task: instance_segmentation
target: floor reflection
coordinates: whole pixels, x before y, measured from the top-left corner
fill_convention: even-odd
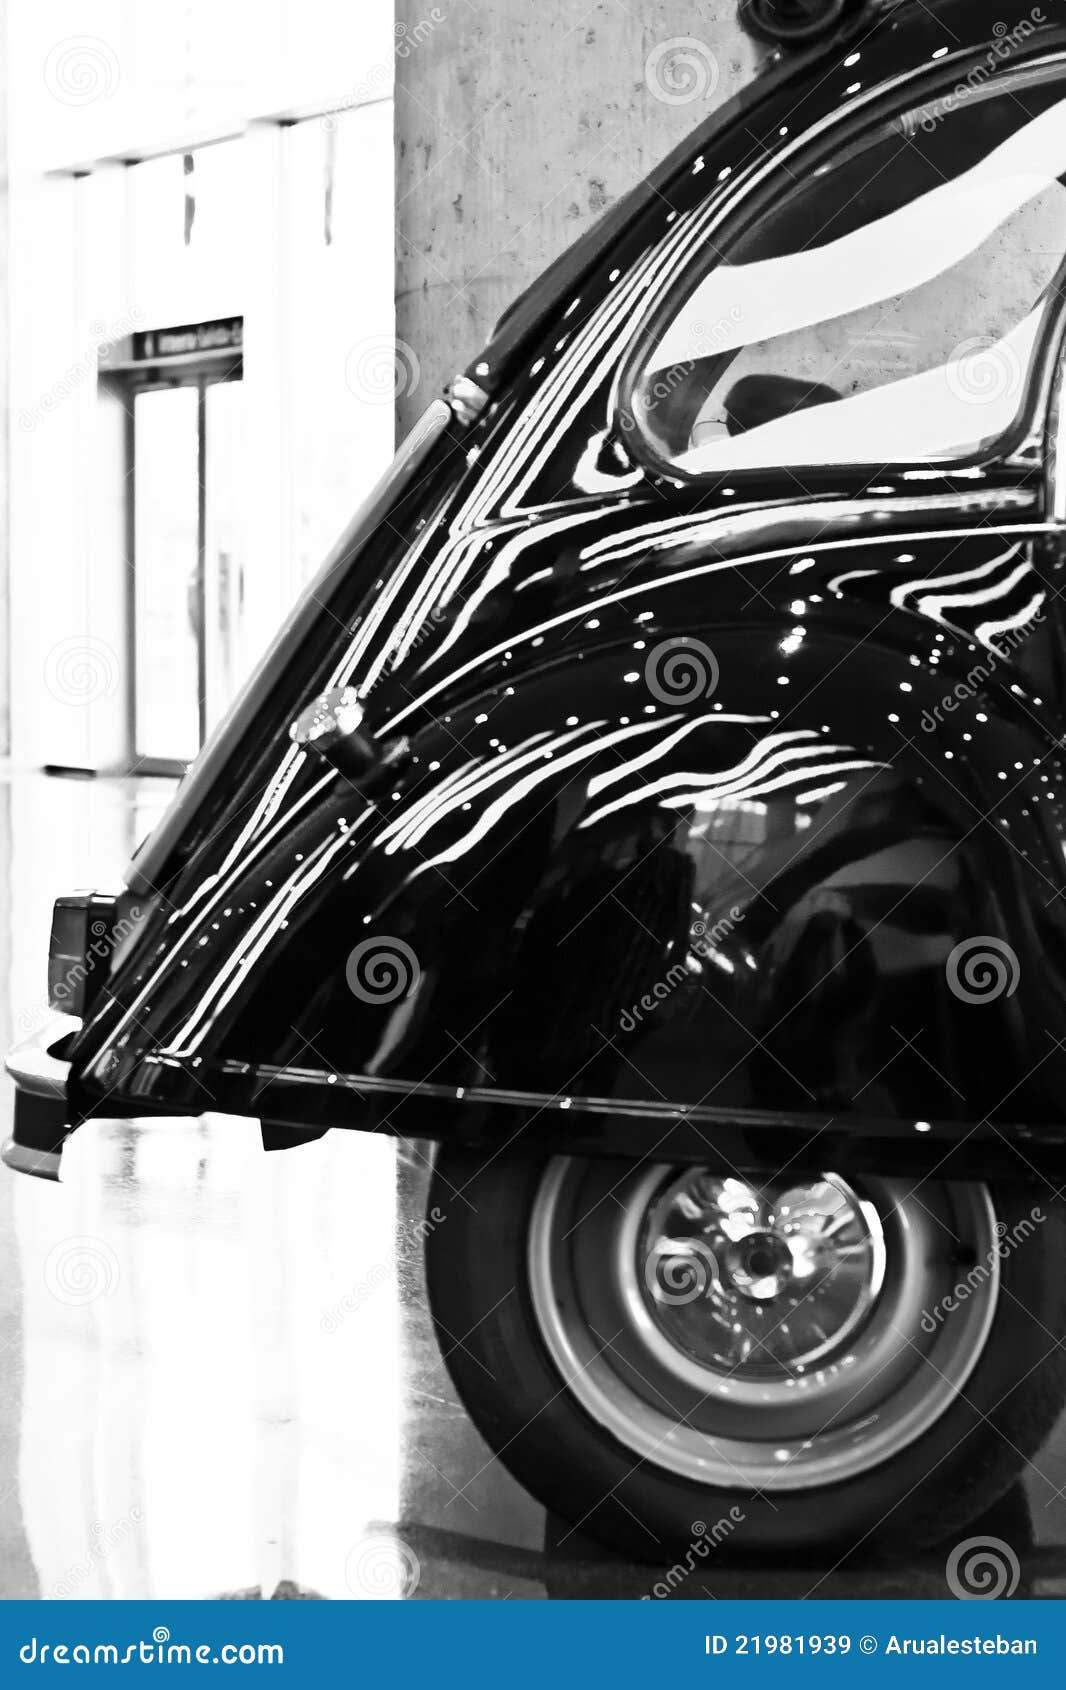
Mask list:
[[[22,1270],[25,1347],[20,1478],[27,1533],[43,1593],[99,1597],[200,1596],[297,1577],[326,1595],[344,1596],[346,1555],[371,1519],[396,1519],[400,1500],[400,1330],[396,1312],[394,1147],[337,1135],[320,1148],[267,1158],[250,1123],[213,1116],[198,1123],[100,1124],[75,1140],[62,1186],[21,1180],[15,1190],[15,1222]]]
[[[264,1155],[255,1124],[214,1114],[197,1122],[95,1123],[73,1140],[60,1187],[3,1174],[0,1190],[0,1596],[179,1598],[217,1595],[483,1597],[496,1599],[654,1596],[661,1577],[570,1536],[557,1551],[553,1524],[493,1460],[450,1391],[427,1315],[419,1237],[428,1147],[339,1133],[295,1151]],[[56,890],[114,879],[165,791],[159,783],[73,783],[26,776],[0,786],[0,860],[9,897],[0,907],[0,1000],[4,1037],[40,1012],[51,899]],[[707,1564],[668,1592],[672,1599],[773,1596],[946,1596],[943,1554],[903,1566],[743,1567]],[[1024,1562],[1019,1595],[1066,1595],[1066,1432],[1062,1426],[1026,1481],[983,1526],[1012,1544]]]

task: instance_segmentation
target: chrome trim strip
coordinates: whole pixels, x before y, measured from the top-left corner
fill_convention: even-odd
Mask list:
[[[625,1117],[662,1124],[693,1123],[698,1126],[731,1125],[777,1129],[797,1126],[820,1133],[832,1127],[854,1127],[857,1132],[886,1134],[909,1140],[912,1133],[961,1144],[972,1136],[979,1122],[942,1119],[912,1123],[903,1117],[873,1117],[854,1110],[777,1110],[674,1103],[664,1100],[541,1092],[483,1085],[459,1086],[443,1083],[261,1063],[251,1064],[229,1058],[220,1062],[217,1072],[221,1081],[246,1085],[257,1097],[268,1088],[290,1089],[319,1088],[333,1097],[351,1093],[363,1100],[372,1097],[422,1100],[444,1104],[485,1105],[522,1108],[540,1115],[550,1112],[566,1112],[574,1116]],[[147,1059],[146,1066],[180,1071],[185,1065],[176,1058],[158,1056]],[[1055,1143],[1066,1146],[1066,1129],[1039,1127],[1053,1133]],[[227,1095],[219,1106],[227,1113],[233,1099]]]

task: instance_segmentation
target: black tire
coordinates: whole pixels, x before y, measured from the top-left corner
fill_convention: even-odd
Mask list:
[[[1035,1188],[997,1188],[991,1194],[1000,1234],[1021,1225],[1025,1243],[1001,1255],[999,1290],[985,1343],[963,1388],[927,1432],[882,1464],[832,1486],[765,1494],[699,1485],[631,1452],[588,1414],[567,1386],[542,1337],[531,1293],[526,1239],[535,1198],[548,1165],[542,1157],[522,1152],[499,1156],[484,1167],[476,1154],[450,1149],[439,1152],[428,1204],[441,1217],[427,1239],[427,1282],[438,1339],[458,1394],[493,1452],[545,1507],[590,1536],[638,1560],[660,1563],[685,1549],[712,1522],[728,1522],[714,1537],[716,1555],[743,1558],[792,1554],[799,1550],[881,1553],[927,1546],[955,1537],[1005,1495],[1050,1433],[1066,1397],[1066,1351],[1055,1343],[1066,1333],[1066,1224],[1063,1210]]]

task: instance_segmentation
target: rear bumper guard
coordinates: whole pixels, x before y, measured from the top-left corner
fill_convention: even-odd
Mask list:
[[[15,1101],[12,1131],[0,1152],[3,1163],[16,1171],[51,1180],[59,1180],[63,1146],[72,1129],[67,1093],[70,1064],[63,1054],[82,1026],[79,1018],[56,1011],[31,1039],[12,1050],[5,1059],[5,1068],[15,1084]]]

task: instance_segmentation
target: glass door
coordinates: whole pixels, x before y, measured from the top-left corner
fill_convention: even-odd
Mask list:
[[[203,394],[202,434],[205,462],[204,487],[204,604],[202,660],[204,707],[201,734],[209,733],[227,709],[243,677],[242,644],[244,582],[239,523],[239,485],[244,389],[239,379],[209,384]]]
[[[133,484],[134,542],[134,750],[138,762],[185,763],[195,756],[202,734],[201,646],[202,642],[200,525],[199,394],[196,387],[170,386],[136,392],[133,402],[134,477]]]
[[[162,384],[138,383],[131,392],[133,541],[133,743],[135,764],[141,770],[167,770],[189,763],[230,702],[240,680],[243,573],[239,537],[239,474],[243,386],[238,374],[184,373]]]

